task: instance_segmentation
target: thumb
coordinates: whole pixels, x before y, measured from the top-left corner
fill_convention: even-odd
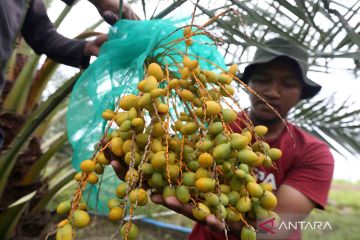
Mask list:
[[[102,17],[108,24],[113,25],[117,22],[119,18],[118,15],[113,12],[109,10],[105,10],[107,11],[103,11],[101,14]]]
[[[120,162],[116,160],[112,160],[114,161],[111,161],[111,165],[113,168],[115,172],[119,179],[124,180],[126,172],[126,169],[124,169]]]
[[[99,35],[98,35],[94,41],[94,42],[96,46],[101,47],[103,43],[107,41],[108,39],[108,35],[106,34],[101,34]]]

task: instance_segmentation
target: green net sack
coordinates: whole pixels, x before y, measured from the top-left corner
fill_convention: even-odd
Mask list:
[[[183,40],[173,45],[170,53],[164,45],[168,46],[168,43],[175,42],[183,37],[183,31],[178,27],[186,24],[167,20],[161,20],[139,21],[121,20],[109,30],[109,39],[102,47],[96,61],[90,65],[77,82],[72,92],[67,115],[67,128],[68,138],[74,150],[72,162],[73,167],[79,171],[79,166],[82,161],[90,158],[94,153],[97,144],[105,133],[106,122],[101,115],[105,109],[115,109],[116,103],[119,97],[132,93],[137,94],[137,83],[144,78],[144,62],[150,59],[159,63],[164,66],[168,64],[170,72],[176,67],[173,61],[182,62],[181,52],[185,52],[186,46]],[[88,202],[89,208],[104,214],[108,212],[107,201],[115,196],[115,189],[120,182],[110,166],[106,168],[101,180],[97,185],[88,186],[84,194],[84,200]],[[214,64],[225,70],[225,64],[222,56],[214,45],[211,39],[203,35],[192,36],[193,44],[187,49],[188,55],[195,55],[200,57],[199,62],[201,68],[218,71]],[[167,51],[166,57],[161,54]]]

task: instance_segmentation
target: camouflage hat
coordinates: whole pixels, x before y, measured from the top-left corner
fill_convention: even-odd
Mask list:
[[[299,78],[303,86],[303,90],[302,92],[301,99],[305,99],[310,98],[314,96],[320,91],[321,87],[320,85],[307,78],[307,64],[308,56],[307,52],[291,43],[287,40],[280,38],[274,38],[264,43],[264,48],[258,48],[255,54],[254,60],[246,67],[240,79],[247,84],[256,67],[262,64],[268,63],[275,60],[279,58],[286,58],[294,67],[296,71],[300,76]]]

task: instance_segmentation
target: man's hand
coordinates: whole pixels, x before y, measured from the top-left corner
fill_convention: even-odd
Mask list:
[[[89,0],[97,9],[105,21],[111,25],[115,24],[117,20],[118,22],[119,16],[119,0]],[[140,20],[140,19],[135,12],[131,9],[129,5],[123,3],[122,10],[122,18],[123,18],[131,20]]]
[[[199,222],[199,221],[195,219],[192,213],[192,208],[193,208],[191,204],[183,204],[177,200],[176,196],[171,196],[165,199],[163,198],[162,194],[158,192],[151,193],[151,199],[154,203],[162,205],[193,220]],[[208,225],[207,226],[211,229],[217,232],[224,232],[225,228],[223,222],[218,219],[212,214],[207,216],[205,221],[200,223]],[[125,167],[120,161],[116,160],[112,160],[111,165],[119,178],[123,181],[127,169]],[[243,224],[239,222],[240,223],[235,223],[227,224],[230,229],[230,234],[234,234],[234,235],[238,236],[241,231]]]
[[[176,196],[171,196],[164,199],[160,193],[152,193],[151,198],[152,202],[162,205],[170,209],[191,219],[207,226],[212,230],[220,233],[224,232],[225,228],[224,223],[218,219],[215,215],[211,214],[206,217],[205,221],[201,222],[195,219],[192,213],[192,208],[193,208],[191,204],[183,204],[177,200]],[[231,231],[227,232],[237,237],[238,237],[244,224],[241,221],[236,223],[227,223],[229,230]]]
[[[99,34],[94,40],[88,41],[86,43],[84,49],[84,56],[98,56],[100,47],[101,47],[103,43],[107,41],[108,37],[108,35],[106,34]]]

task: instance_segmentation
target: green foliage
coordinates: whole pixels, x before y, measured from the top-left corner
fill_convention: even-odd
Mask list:
[[[16,202],[10,206],[0,214],[0,235],[3,239],[7,240],[8,239],[12,239],[13,235],[14,235],[16,226],[21,216],[25,210],[29,203],[29,200],[34,196],[35,192],[32,192]]]
[[[47,164],[49,161],[54,155],[57,152],[63,147],[67,139],[65,134],[60,133],[52,142],[51,140],[50,146],[47,150],[31,167],[24,177],[22,181],[23,186],[24,185],[28,185],[34,182],[40,176],[41,172],[45,169]]]
[[[29,60],[22,70],[10,92],[4,102],[2,108],[7,111],[14,112],[19,114],[23,114],[25,107],[28,94],[32,83],[33,77],[37,67],[40,57],[39,55],[35,55]],[[29,80],[29,76],[30,78],[32,80]]]
[[[8,76],[10,80],[14,80],[11,90],[7,95],[0,110],[5,112],[9,115],[19,115],[28,117],[8,147],[0,156],[0,201],[9,177],[12,172],[15,163],[20,162],[18,156],[28,147],[29,139],[35,136],[39,138],[43,137],[49,127],[50,121],[53,125],[66,112],[66,98],[80,74],[80,72],[70,79],[62,79],[61,85],[54,94],[48,97],[46,101],[41,102],[41,97],[43,96],[46,85],[52,78],[59,64],[49,59],[42,66],[38,72],[37,69],[40,57],[34,54],[27,45],[21,40],[14,51],[8,66],[9,71]],[[58,191],[72,179],[74,175],[74,171],[69,168],[69,154],[67,150],[63,151],[63,147],[67,140],[64,128],[58,128],[56,132],[61,136],[56,139],[45,141],[44,146],[49,145],[41,150],[45,153],[31,166],[19,166],[29,171],[23,177],[23,182],[10,183],[20,185],[24,188],[24,192],[33,188],[32,184],[37,183],[42,183],[43,185],[38,191],[32,192],[32,196],[36,195],[39,199],[34,208],[28,209],[28,206],[34,206],[29,202],[34,199],[32,197],[22,198],[22,202],[13,204],[2,212],[0,218],[0,236],[5,239],[11,238],[25,209],[27,209],[26,213],[32,212],[39,215],[45,208],[47,204]],[[66,173],[60,171],[53,171],[45,177],[44,173],[49,161],[56,155],[61,156],[58,152],[65,152],[66,157],[62,159],[65,163],[60,166],[69,169]],[[93,30],[103,22],[102,19],[91,26],[77,37],[83,39],[96,35]],[[55,27],[58,27],[70,11],[70,7],[66,6],[54,23]],[[23,57],[24,53],[30,59],[22,66]],[[17,77],[16,69],[22,69]],[[52,0],[47,0],[45,4],[50,5]],[[50,189],[47,189],[47,184],[51,181]],[[57,176],[59,172],[63,174],[60,178]],[[11,192],[9,196],[11,200]]]
[[[18,155],[31,135],[45,118],[50,114],[53,109],[69,94],[73,86],[78,78],[80,74],[76,74],[75,76],[70,79],[60,88],[45,102],[32,114],[22,128],[17,136],[13,141],[8,151],[3,154],[0,159],[0,174],[1,178],[0,185],[0,199],[2,195],[4,188],[15,162]]]
[[[73,179],[76,173],[75,170],[71,170],[59,180],[55,183],[50,186],[47,192],[37,203],[31,210],[32,214],[39,214],[45,209],[47,205],[59,190],[61,189]]]
[[[329,146],[341,154],[348,152],[351,154],[355,154],[360,152],[360,109],[354,110],[351,108],[355,102],[346,101],[340,104],[335,104],[333,97],[322,99],[316,101],[310,100],[301,101],[294,110],[288,116],[289,120],[310,132],[329,144]]]

